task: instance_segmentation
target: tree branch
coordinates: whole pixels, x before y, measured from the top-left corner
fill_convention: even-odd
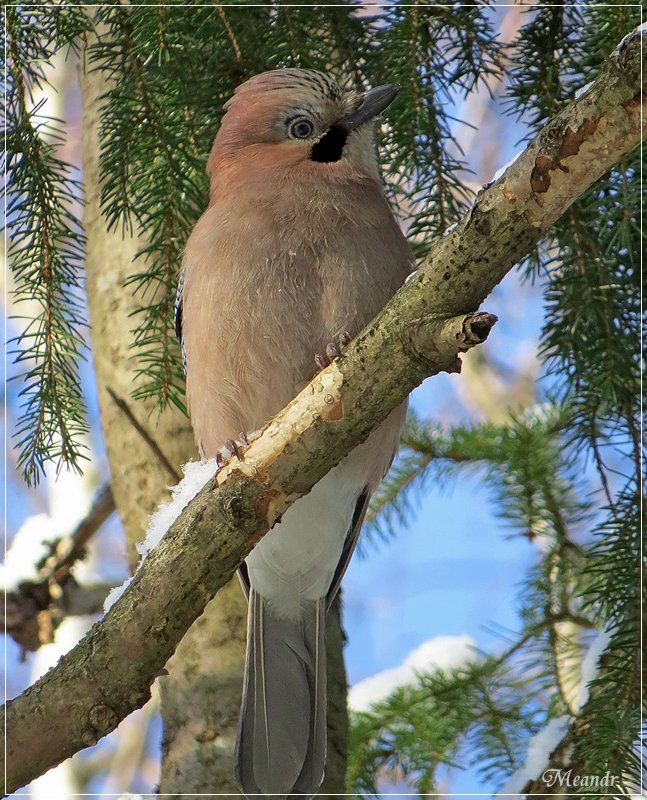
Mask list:
[[[110,484],[105,484],[98,491],[87,514],[78,524],[71,534],[58,542],[52,562],[45,565],[47,573],[46,577],[50,577],[60,582],[66,578],[77,561],[85,556],[86,546],[90,540],[107,520],[115,510],[115,505]]]
[[[584,190],[641,142],[640,32],[624,39],[589,90],[548,124],[500,179],[480,192],[472,209],[451,234],[435,242],[423,266],[332,365],[318,375],[264,430],[261,436],[244,450],[242,461],[234,457],[182,512],[114,607],[51,671],[7,706],[7,792],[14,790],[114,729],[122,718],[149,699],[149,688],[187,629],[252,548],[293,502],[303,495],[392,411],[424,378],[444,370],[456,371],[458,354],[485,339],[496,319],[492,315],[472,313],[503,277]],[[34,732],[57,730],[57,736],[38,736]]]
[[[5,606],[5,630],[24,651],[35,651],[42,645],[53,641],[55,630],[65,616],[96,613],[101,610],[105,597],[112,587],[106,585],[80,586],[71,574],[75,563],[84,557],[88,542],[115,510],[111,487],[107,483],[97,493],[87,514],[70,534],[56,539],[51,544],[51,554],[38,564],[39,580],[24,580],[16,587],[0,594]]]

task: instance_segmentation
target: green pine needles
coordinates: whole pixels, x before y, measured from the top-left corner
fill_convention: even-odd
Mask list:
[[[101,203],[108,227],[136,232],[144,242],[123,291],[137,294],[141,307],[132,319],[132,344],[138,371],[134,400],[148,400],[161,414],[170,404],[183,408],[181,359],[172,329],[174,296],[185,240],[209,198],[205,165],[226,99],[245,78],[264,70],[288,65],[330,70],[349,86],[399,83],[402,91],[388,112],[381,143],[387,184],[419,253],[459,218],[473,198],[452,115],[475,86],[504,80],[507,112],[522,119],[530,136],[590,81],[609,52],[640,20],[637,6],[569,4],[528,8],[512,43],[503,46],[496,31],[497,11],[480,3],[438,7],[420,2],[360,9],[354,4],[233,6],[215,1],[209,6],[111,5],[7,8],[7,215],[16,307],[26,309],[21,332],[12,345],[24,371],[16,439],[24,477],[33,484],[48,459],[80,467],[87,425],[78,368],[84,349],[83,234],[77,215],[82,189],[72,168],[59,158],[65,127],[33,105],[34,90],[44,84],[43,69],[59,51],[82,46],[84,68],[102,71],[106,82],[100,117]],[[436,789],[439,765],[474,765],[489,787],[502,783],[525,762],[530,737],[558,717],[568,730],[554,758],[565,756],[578,774],[621,776],[610,792],[635,791],[640,773],[636,746],[640,730],[640,570],[641,452],[639,406],[640,267],[640,153],[633,153],[600,180],[561,219],[522,268],[544,288],[545,316],[541,341],[542,391],[530,408],[510,409],[508,420],[446,428],[411,415],[400,455],[372,505],[372,530],[387,536],[410,521],[420,495],[436,483],[472,474],[487,482],[496,511],[508,532],[537,544],[537,563],[521,582],[518,599],[521,627],[502,653],[478,654],[461,668],[424,675],[365,712],[352,715],[347,790],[377,793],[381,774],[396,768],[420,793]],[[607,630],[608,643],[587,694],[581,691],[583,662],[600,629]]]
[[[380,771],[396,765],[422,791],[434,786],[432,775],[440,763],[476,766],[495,785],[524,764],[530,734],[558,716],[569,723],[551,766],[570,768],[578,775],[617,776],[617,783],[599,792],[623,797],[640,786],[640,541],[641,479],[639,343],[641,319],[640,296],[640,152],[635,152],[604,177],[582,197],[556,225],[526,268],[530,277],[543,283],[546,309],[541,345],[544,373],[553,394],[533,410],[510,413],[509,423],[459,426],[447,430],[411,414],[403,437],[401,454],[372,505],[372,530],[384,536],[410,520],[421,492],[434,484],[474,472],[491,487],[494,507],[508,528],[540,544],[540,558],[519,589],[519,605],[523,626],[506,654],[476,663],[496,676],[522,668],[526,678],[516,685],[508,676],[502,684],[517,695],[517,721],[505,727],[505,706],[496,696],[489,712],[472,698],[467,704],[474,713],[455,721],[454,709],[435,710],[435,686],[446,684],[467,694],[478,684],[473,667],[421,676],[418,685],[397,692],[370,711],[354,716],[352,774],[357,786],[374,793]],[[515,68],[508,71],[508,109],[526,120],[532,134],[594,76],[602,58],[640,21],[637,9],[566,5],[531,11],[511,48]],[[583,665],[594,628],[605,629],[609,638],[588,691],[582,696]],[[510,738],[503,751],[479,732],[484,720],[498,719]],[[542,792],[548,789],[538,781],[528,781],[513,791]],[[593,494],[583,475],[590,464],[598,484]],[[429,702],[428,714],[416,715],[412,707],[420,702]],[[425,739],[424,753],[404,741]],[[591,796],[586,785],[568,791]],[[446,737],[446,727],[455,724],[454,736]]]
[[[397,206],[407,208],[408,234],[418,255],[424,254],[430,237],[439,235],[460,218],[469,205],[472,196],[465,183],[467,168],[453,130],[454,116],[449,112],[456,100],[466,96],[479,83],[501,73],[501,51],[490,19],[479,6],[428,6],[421,2],[406,6],[394,6],[384,10],[383,27],[376,36],[378,46],[373,74],[381,81],[396,83],[402,87],[390,111],[397,124],[386,126],[383,141],[385,162],[388,166],[387,180]]]
[[[79,15],[36,9],[28,13],[6,8],[7,53],[6,120],[7,140],[6,167],[9,179],[6,212],[10,232],[8,253],[12,266],[16,304],[29,303],[32,309],[14,343],[16,362],[23,366],[21,397],[22,411],[15,434],[18,448],[18,462],[29,485],[37,482],[45,461],[56,460],[78,470],[84,455],[83,437],[88,431],[78,369],[84,351],[82,277],[84,238],[76,213],[82,189],[70,166],[58,158],[57,152],[63,140],[62,121],[42,116],[40,105],[34,105],[35,92],[46,84],[42,68],[50,63],[55,52],[65,46],[79,31]]]

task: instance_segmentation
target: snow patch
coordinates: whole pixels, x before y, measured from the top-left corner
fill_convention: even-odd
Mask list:
[[[616,55],[620,54],[625,47],[632,38],[637,35],[642,35],[647,32],[647,22],[643,23],[635,29],[626,34],[616,47],[612,54]]]
[[[163,537],[187,505],[214,476],[218,470],[218,465],[216,459],[204,459],[198,462],[189,462],[182,467],[184,474],[183,480],[171,489],[172,498],[169,502],[161,504],[155,512],[151,515],[144,540],[135,546],[140,556],[140,560],[135,573],[140,569],[149,552],[157,546]],[[132,580],[132,576],[119,586],[111,590],[104,602],[103,608],[106,613],[123,594]]]
[[[606,649],[611,639],[612,634],[610,630],[606,629],[599,632],[591,644],[581,664],[581,682],[575,704],[578,712],[589,699],[589,685],[597,676],[600,664],[599,665],[600,658]]]
[[[127,589],[132,579],[130,576],[122,584],[111,589],[110,591],[104,600],[103,607],[104,613],[107,613],[113,605],[117,602]]]
[[[0,567],[0,576],[6,592],[17,590],[19,584],[25,581],[36,581],[40,579],[35,565],[52,552],[48,544],[58,538],[61,534],[60,529],[48,514],[37,514],[26,519],[13,538],[7,551],[5,561]]]
[[[143,558],[160,542],[164,535],[186,506],[216,473],[219,468],[216,459],[204,459],[198,462],[189,462],[183,466],[184,478],[180,483],[171,488],[172,500],[162,505],[154,512],[149,521],[145,539],[136,545],[137,550]]]
[[[375,675],[362,680],[351,687],[348,702],[351,709],[355,711],[368,711],[372,705],[381,701],[398,688],[415,683],[419,673],[440,670],[446,670],[460,666],[478,657],[474,649],[477,643],[469,636],[464,634],[460,636],[439,636],[426,641],[410,653],[400,666],[385,670]]]
[[[500,179],[508,169],[508,168],[512,166],[520,156],[524,153],[526,148],[517,152],[512,158],[496,171],[494,176],[491,181],[493,183]]]
[[[575,96],[574,96],[576,100],[580,98],[589,91],[589,90],[593,85],[594,81],[592,81],[580,88],[575,92]]]
[[[569,717],[563,716],[549,721],[547,725],[530,739],[526,760],[525,764],[513,773],[495,796],[506,795],[520,798],[526,798],[521,793],[527,782],[538,778],[549,762],[550,755],[564,737],[568,729]]]

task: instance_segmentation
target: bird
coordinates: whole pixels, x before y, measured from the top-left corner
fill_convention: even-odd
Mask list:
[[[176,305],[176,331],[181,341],[186,378],[186,398],[197,443],[202,457],[217,457],[226,441],[235,450],[239,433],[258,430],[290,401],[330,360],[343,356],[343,347],[374,317],[415,268],[413,255],[385,196],[375,141],[376,120],[395,98],[399,87],[388,84],[364,91],[343,89],[328,72],[284,67],[255,75],[239,86],[228,101],[206,166],[211,185],[208,206],[194,227],[185,246]],[[246,557],[239,574],[248,598],[247,648],[241,710],[235,757],[236,779],[244,795],[313,796],[324,778],[326,754],[326,688],[325,619],[355,546],[370,497],[394,459],[407,405],[394,410],[373,433],[292,506]]]

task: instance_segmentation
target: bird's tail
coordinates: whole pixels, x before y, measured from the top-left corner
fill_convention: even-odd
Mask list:
[[[236,778],[244,794],[264,794],[274,798],[293,793],[309,797],[316,792],[323,780],[326,752],[326,703],[325,598],[304,605],[301,618],[294,620],[280,618],[268,603],[251,588],[249,596],[247,653],[241,713],[236,752]]]

